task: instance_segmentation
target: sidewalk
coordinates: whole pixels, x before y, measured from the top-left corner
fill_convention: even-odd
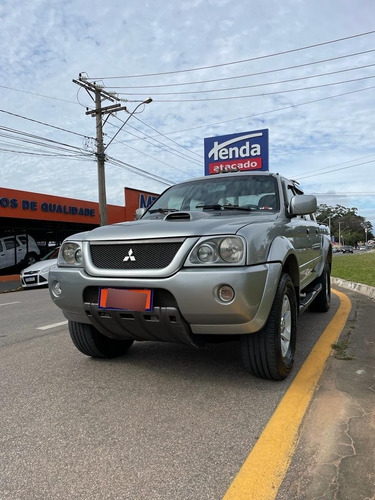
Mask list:
[[[22,290],[20,278],[20,274],[13,274],[15,275],[1,276],[0,274],[0,293],[10,292],[13,291],[17,291],[18,289]]]
[[[334,500],[375,500],[375,300],[370,297],[375,291],[372,286],[358,293],[353,283],[345,289],[336,285],[343,282],[332,278],[333,287],[345,293],[351,299],[352,307],[348,320],[330,357],[300,429],[298,444],[283,482],[276,497],[277,500],[311,500],[315,499]]]

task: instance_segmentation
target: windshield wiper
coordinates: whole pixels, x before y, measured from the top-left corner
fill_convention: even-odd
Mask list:
[[[201,204],[196,206],[195,208],[201,208],[204,210],[236,210],[249,211],[253,211],[257,209],[254,207],[241,207],[237,205],[231,205],[209,204],[205,205],[203,204]]]
[[[170,212],[174,212],[178,211],[177,209],[167,208],[155,208],[157,209],[152,209],[147,212],[151,214],[154,213],[160,213],[165,214]]]

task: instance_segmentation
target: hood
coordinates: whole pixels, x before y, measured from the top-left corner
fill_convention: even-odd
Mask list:
[[[46,260],[42,260],[35,263],[29,266],[21,271],[21,274],[26,273],[33,272],[37,272],[45,268],[50,267],[57,264],[57,259],[48,259]]]
[[[235,234],[243,227],[250,224],[263,223],[277,219],[277,214],[253,214],[247,213],[243,214],[230,214],[222,212],[195,212],[172,212],[167,215],[144,219],[107,226],[103,226],[95,229],[86,234],[85,240],[93,241],[133,239],[151,239],[173,237],[181,237],[206,236],[224,234]]]

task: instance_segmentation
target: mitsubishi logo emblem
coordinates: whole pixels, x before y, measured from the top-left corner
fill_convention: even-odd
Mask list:
[[[129,248],[128,255],[125,256],[123,260],[124,262],[128,262],[129,260],[132,261],[136,261],[136,259],[134,255],[133,256],[133,251],[134,250],[130,249]]]

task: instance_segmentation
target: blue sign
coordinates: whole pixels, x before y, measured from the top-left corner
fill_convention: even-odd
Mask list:
[[[227,172],[240,171],[269,171],[269,160],[268,129],[246,132],[214,137],[204,139],[205,157],[205,175],[209,175]]]

